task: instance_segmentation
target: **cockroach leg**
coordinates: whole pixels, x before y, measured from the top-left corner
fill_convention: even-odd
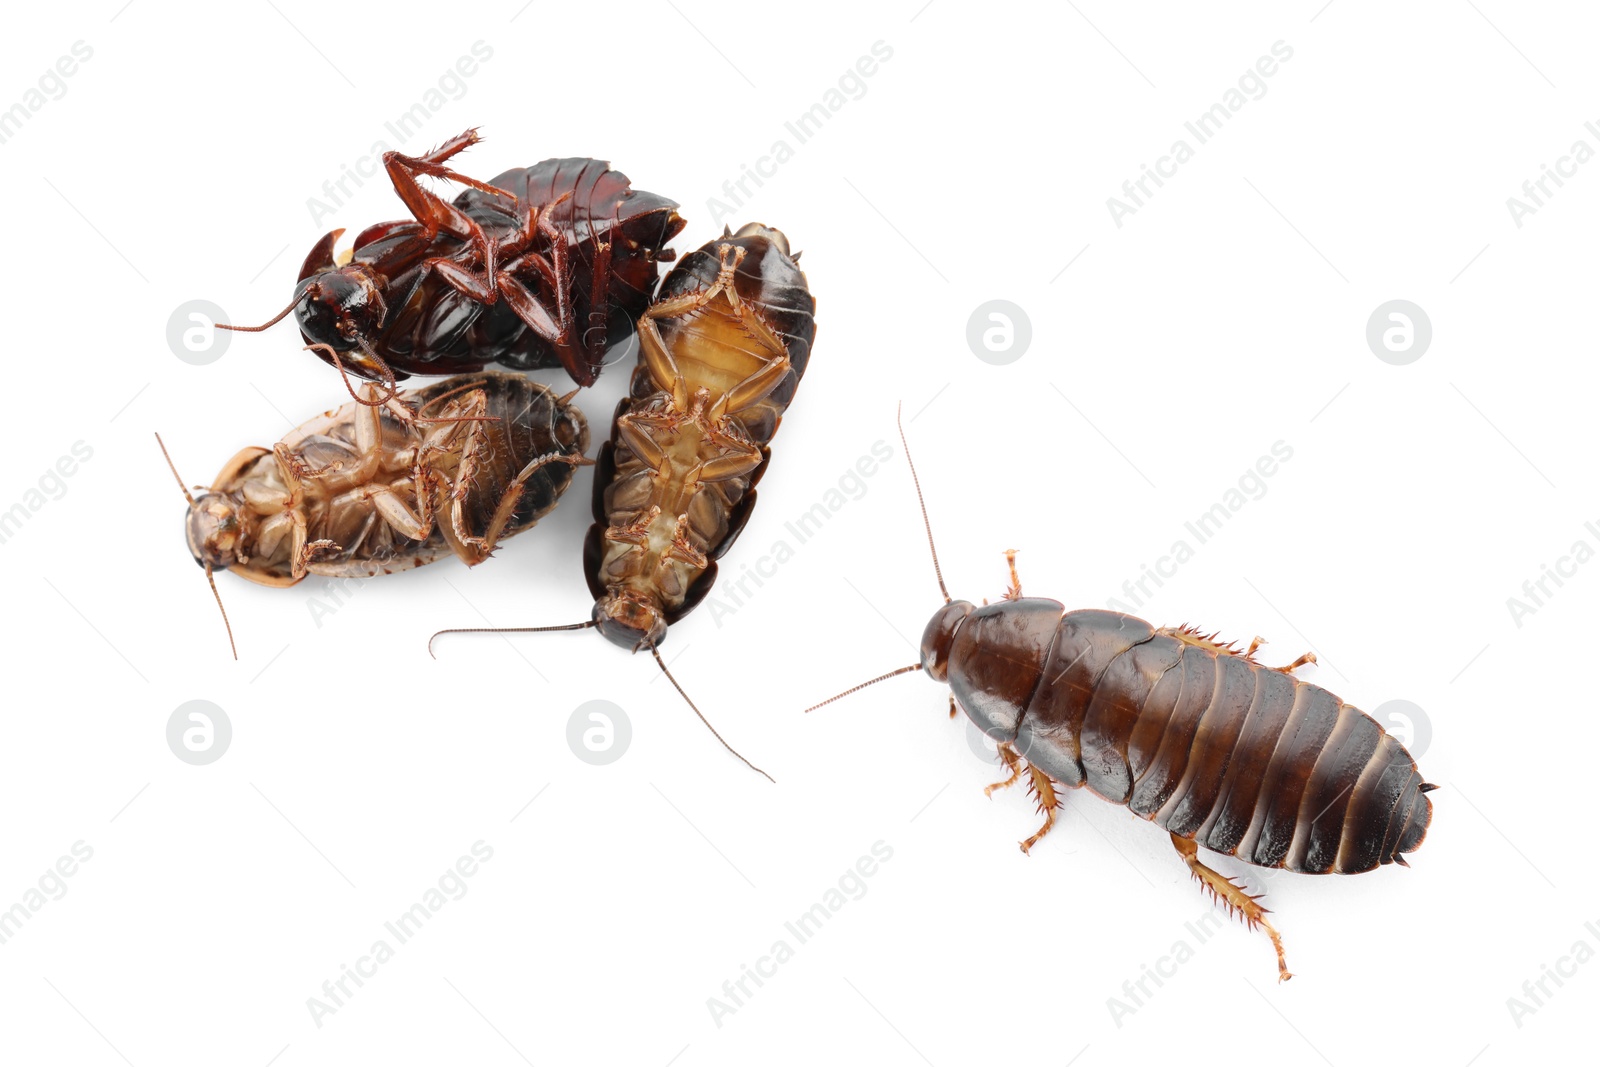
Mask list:
[[[659,505],[652,504],[648,510],[635,521],[622,525],[614,525],[606,529],[604,536],[607,540],[642,546],[647,540],[650,527],[662,512]]]
[[[1255,636],[1243,654],[1243,658],[1253,660],[1254,654],[1265,642],[1263,637]]]
[[[556,310],[555,318],[560,325],[563,338],[570,339],[573,319],[568,251],[568,246],[559,229],[551,220],[551,215],[556,207],[571,196],[567,194],[554,202],[541,212],[535,224],[537,231],[544,234],[549,240],[552,281],[551,290],[554,297]]]
[[[623,201],[619,200],[614,203],[612,214],[608,220],[607,239],[602,242],[597,242],[592,271],[591,292],[603,293],[609,291],[613,243],[618,239],[620,214]],[[608,336],[605,307],[601,305],[591,305],[587,322],[579,340],[580,346],[585,352],[597,357],[603,352]],[[598,337],[591,343],[590,334],[598,330]]]
[[[780,346],[773,350],[783,354],[771,359],[760,368],[721,397],[711,409],[709,418],[713,421],[720,421],[728,415],[737,413],[763,400],[782,383],[792,370],[792,366],[784,349]]]
[[[997,747],[997,751],[1005,765],[1010,771],[1010,775],[1005,780],[993,783],[985,787],[985,795],[990,796],[998,790],[1010,787],[1022,776],[1025,768],[1024,762],[1009,742],[1002,742]],[[951,700],[951,716],[955,717],[956,709],[953,694]]]
[[[651,469],[660,470],[667,461],[666,453],[662,446],[643,428],[643,424],[661,424],[671,421],[668,417],[629,412],[619,416],[616,421],[616,430],[621,441]]]
[[[1022,592],[1016,566],[1017,551],[1009,548],[1005,553],[1010,576],[1010,585],[1003,599],[1008,600],[1021,600]]]
[[[1028,769],[1030,777],[1029,790],[1037,799],[1039,812],[1044,815],[1045,821],[1038,831],[1021,843],[1019,847],[1024,854],[1028,854],[1033,846],[1052,829],[1055,821],[1055,813],[1060,805],[1060,799],[1054,788],[1055,784],[1049,775],[1030,765]]]
[[[949,717],[953,720],[957,718],[958,712],[958,708],[953,692],[949,698]]]
[[[1306,652],[1289,664],[1283,667],[1277,669],[1285,673],[1289,673],[1304,665],[1315,664],[1319,661],[1313,652]]]
[[[416,178],[420,173],[457,182],[494,195],[509,197],[507,191],[476,180],[443,166],[442,162],[477,141],[475,131],[467,131],[424,156],[412,158],[390,150],[384,154],[384,166],[398,195],[424,229],[422,234],[430,243],[441,229],[468,241],[477,249],[484,266],[484,281],[494,276],[494,247],[483,232],[479,224],[455,206],[422,187]]]
[[[760,451],[752,447],[733,454],[705,461],[693,474],[696,483],[709,483],[744,477],[759,467],[762,460]]]
[[[273,453],[280,477],[287,491],[282,504],[283,510],[292,523],[290,546],[291,576],[297,580],[303,578],[307,572],[304,552],[307,544],[307,521],[303,505],[304,495],[299,468],[303,465],[284,443],[279,442],[274,445]]]
[[[1241,918],[1249,928],[1262,927],[1269,936],[1276,952],[1280,983],[1294,976],[1286,968],[1283,944],[1279,934],[1266,917],[1268,910],[1256,903],[1261,897],[1248,895],[1241,886],[1204,865],[1198,858],[1198,844],[1193,840],[1170,834],[1174,846],[1194,876],[1211,895],[1228,909],[1230,914]]]
[[[453,289],[477,301],[487,304],[494,304],[499,296],[496,277],[471,270],[448,258],[436,257],[424,261],[422,269],[433,273],[449,284]]]
[[[536,458],[528,463],[511,483],[502,495],[495,514],[483,538],[462,538],[463,542],[479,549],[483,558],[487,558],[493,551],[502,532],[514,514],[516,506],[524,491],[528,479],[538,470],[548,465],[562,463],[572,466],[591,465],[594,461],[581,455],[558,453],[551,453]]]
[[[332,540],[324,539],[307,542],[301,546],[296,554],[292,570],[292,576],[297,579],[304,578],[309,571],[309,566],[323,550],[338,551],[341,547]]]
[[[424,515],[420,516],[414,513],[396,493],[394,486],[375,486],[366,491],[366,497],[383,520],[402,536],[417,541],[425,541],[432,532],[432,510],[427,505],[423,505]],[[426,499],[418,482],[419,501]]]
[[[593,384],[594,372],[578,361],[578,356],[571,343],[571,331],[570,310],[552,317],[549,311],[519,279],[509,272],[502,271],[497,277],[496,285],[498,293],[506,298],[508,305],[527,326],[553,347],[564,369],[582,384]]]
[[[321,477],[342,469],[342,464],[337,461],[320,467],[313,468],[299,455],[293,452],[280,442],[276,445],[274,450],[280,465],[293,479],[292,485],[287,476],[285,480],[292,493],[299,492],[301,480]]]

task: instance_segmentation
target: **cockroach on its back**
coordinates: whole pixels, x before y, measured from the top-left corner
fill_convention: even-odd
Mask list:
[[[326,234],[305,258],[291,305],[262,327],[220,327],[248,331],[265,329],[292,311],[308,346],[327,362],[390,385],[411,375],[473,372],[495,362],[518,370],[561,365],[579,386],[595,383],[607,346],[623,339],[647,304],[657,281],[657,264],[674,258],[664,246],[684,225],[672,200],[632,188],[626,175],[593,158],[551,159],[480,182],[451,170],[445,162],[481,139],[470,129],[420,157],[385,152],[384,167],[414,220],[379,223],[360,232],[348,257],[336,260],[334,250],[343,229]],[[452,202],[445,201],[419,184],[422,176],[454,180],[469,187]]]
[[[594,518],[585,547],[585,572],[596,603],[593,619],[604,636],[629,650],[659,646],[670,626],[702,602],[717,577],[717,559],[731,547],[753,511],[758,483],[770,459],[769,445],[807,367],[815,330],[813,298],[781,232],[753,223],[692,253],[669,275],[658,298],[640,322],[641,354],[628,395],[617,406],[612,439],[602,447],[595,485]]]
[[[561,627],[512,628],[501,632],[596,628],[613,643],[633,651],[648,649],[666,673],[659,649],[669,626],[693,610],[710,589],[717,572],[716,559],[728,550],[747,522],[756,500],[755,485],[768,468],[770,443],[806,369],[815,332],[815,300],[782,232],[757,223],[708,243],[678,264],[665,280],[655,302],[639,319],[640,354],[628,395],[618,406],[611,440],[602,448],[596,471],[593,524],[584,549],[585,574],[596,603],[590,621]]]
[[[1013,552],[1006,552],[1012,580],[1003,600],[978,606],[949,598],[935,552],[934,567],[945,599],[924,630],[919,661],[813,706],[817,708],[879,681],[918,669],[951,686],[950,715],[960,707],[996,745],[1010,776],[986,789],[987,794],[1025,779],[1046,821],[1021,847],[1024,854],[1052,828],[1062,789],[1083,786],[1164,829],[1196,880],[1249,926],[1265,928],[1276,949],[1280,981],[1289,978],[1281,939],[1257,899],[1198,860],[1200,845],[1257,866],[1303,873],[1362,873],[1403,859],[1422,844],[1432,817],[1430,790],[1408,752],[1371,717],[1291,672],[1316,658],[1308,653],[1280,670],[1256,662],[1259,638],[1242,653],[1188,627],[1158,629],[1135,617],[1105,610],[1067,610],[1056,600],[1022,597]]]
[[[482,372],[450,379],[382,401],[375,385],[364,386],[365,397],[305,422],[272,447],[241,449],[197,498],[177,480],[189,504],[185,531],[191,553],[210,579],[216,570],[229,570],[255,583],[283,588],[308,576],[363,577],[415,568],[452,554],[472,566],[488,558],[499,541],[529,528],[556,506],[588,448],[588,426],[580,410],[541,385],[514,373]]]

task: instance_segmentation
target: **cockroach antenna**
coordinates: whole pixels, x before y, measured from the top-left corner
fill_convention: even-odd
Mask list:
[[[766,772],[752,763],[728,743],[709,722],[672,675],[657,648],[651,644],[650,650],[662,672],[695,713],[700,720],[725,749],[751,769],[762,775],[775,784],[775,780]]]
[[[947,604],[952,601],[944,581],[938,559],[924,498],[910,453],[902,420],[902,404],[897,404],[896,422],[921,509],[937,579]],[[922,664],[918,663],[900,668],[858,685],[806,709],[806,713],[839,700],[869,686],[903,674],[922,669]]]
[[[896,421],[903,448],[913,480],[924,522],[937,579],[942,593],[947,604],[952,601],[942,575],[925,502],[909,449],[901,417],[902,404],[897,404]]]
[[[376,364],[380,371],[386,395],[378,400],[370,401],[359,396],[353,386],[336,350],[325,344],[313,344],[305,346],[304,350],[325,352],[339,372],[350,395],[359,403],[369,406],[377,406],[387,403],[398,395],[395,375],[385,360],[363,339],[357,337],[357,345],[363,353]],[[216,323],[214,328],[236,332],[254,333],[266,331],[289,315],[301,300],[299,295],[282,310],[264,323],[256,326],[244,326]],[[315,290],[315,282],[309,291]]]
[[[356,392],[338,351],[330,345],[318,342],[304,346],[303,350],[325,353],[340,375],[349,395],[358,403],[370,407],[384,406],[398,397],[397,379],[392,369],[384,359],[363,340],[358,339],[357,343],[362,352],[377,365],[385,392],[383,396],[369,400],[362,397]]]
[[[300,298],[298,296],[281,311],[264,323],[256,326],[243,326],[219,323],[214,324],[214,328],[235,332],[255,333],[264,331],[275,325],[293,311]]]
[[[753,770],[775,783],[771,775],[755,765],[730,745],[710,723],[670,672],[659,652],[653,645],[640,645],[650,650],[660,669],[701,721],[725,749]],[[438,631],[430,637],[428,645],[430,656],[434,655],[432,645],[435,638],[445,634],[468,633],[528,633],[581,630],[596,627],[597,623],[592,620],[580,623],[537,627],[473,628],[457,628]]]
[[[231,625],[214,579],[213,568],[206,562],[204,569],[209,584],[224,621],[234,660],[238,660],[236,644],[231,629]],[[196,507],[196,501],[176,470],[175,466],[158,432],[155,436],[163,455],[180,489],[191,508]]]
[[[450,634],[471,633],[527,633],[582,630],[595,627],[597,623],[592,620],[581,623],[535,627],[488,627],[443,629],[430,636],[427,647],[431,658],[437,658],[433,651],[433,642],[439,636]]]
[[[872,685],[903,674],[922,669],[922,665],[918,663],[900,668],[853,687],[806,709],[806,713],[844,698]]]

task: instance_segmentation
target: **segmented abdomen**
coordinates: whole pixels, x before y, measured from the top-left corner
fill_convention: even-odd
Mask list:
[[[1050,601],[1011,602],[1011,606],[1039,605],[1025,615],[1011,611],[1012,641],[1033,631],[1035,647],[1047,644],[1032,691],[1021,697],[1014,732],[1016,747],[1031,762],[1067,785],[1084,785],[1173,833],[1250,863],[1305,873],[1358,873],[1395,861],[1421,844],[1431,819],[1431,805],[1411,755],[1372,718],[1320,687],[1237,655],[1196,645],[1130,616],[1097,610],[1067,612],[1046,632]],[[950,676],[965,704],[958,673],[977,648],[965,652],[959,631]],[[976,610],[961,631],[992,609],[1008,615],[1004,604]]]

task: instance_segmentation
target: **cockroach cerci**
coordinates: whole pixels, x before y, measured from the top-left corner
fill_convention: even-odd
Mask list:
[[[1316,658],[1309,653],[1280,669],[1255,661],[1259,638],[1242,652],[1188,627],[1158,628],[1131,616],[1107,610],[1067,610],[1055,600],[1022,596],[1013,552],[1007,552],[1012,582],[1002,601],[981,606],[949,598],[935,552],[934,566],[945,601],[924,629],[919,661],[814,706],[818,708],[876,682],[918,669],[951,686],[950,715],[959,707],[994,741],[1010,775],[985,793],[1025,780],[1045,819],[1040,829],[1020,844],[1024,854],[1052,828],[1063,788],[1083,787],[1161,827],[1201,886],[1249,925],[1265,929],[1276,950],[1280,981],[1289,978],[1281,938],[1255,897],[1199,860],[1200,846],[1253,865],[1310,874],[1355,874],[1398,862],[1421,845],[1432,818],[1429,791],[1407,750],[1368,715],[1291,672]]]
[[[362,403],[350,403],[303,423],[270,449],[252,446],[239,451],[197,498],[177,479],[189,505],[185,528],[189,549],[216,590],[213,573],[225,569],[264,586],[291,586],[310,574],[334,577],[365,577],[419,567],[452,553],[471,566],[487,559],[499,541],[529,528],[556,506],[589,446],[588,426],[580,410],[564,397],[518,374],[482,372],[452,378],[381,401],[377,385],[364,385]]]
[[[625,337],[657,286],[658,263],[674,258],[664,247],[684,225],[672,200],[632,188],[626,175],[590,158],[548,159],[531,167],[508,170],[485,184],[446,167],[446,161],[481,139],[470,129],[420,157],[389,151],[382,158],[395,189],[415,219],[375,224],[360,233],[348,255],[334,256],[341,229],[323,236],[304,261],[292,303],[262,327],[220,327],[256,332],[293,313],[308,347],[337,367],[389,383],[413,374],[434,375],[474,371],[494,363],[521,370],[560,365],[580,386],[594,384],[607,347]],[[469,187],[450,203],[420,185],[422,176],[453,180]]]
[[[752,223],[691,253],[667,276],[655,303],[639,319],[640,352],[628,395],[618,405],[611,440],[602,447],[596,471],[593,524],[584,549],[585,574],[596,601],[591,620],[573,625],[489,631],[508,632],[594,628],[630,652],[648,649],[677,688],[658,651],[669,627],[699,604],[715,582],[718,558],[729,549],[750,517],[756,498],[755,486],[768,468],[770,443],[806,369],[815,332],[814,299],[781,231]]]

